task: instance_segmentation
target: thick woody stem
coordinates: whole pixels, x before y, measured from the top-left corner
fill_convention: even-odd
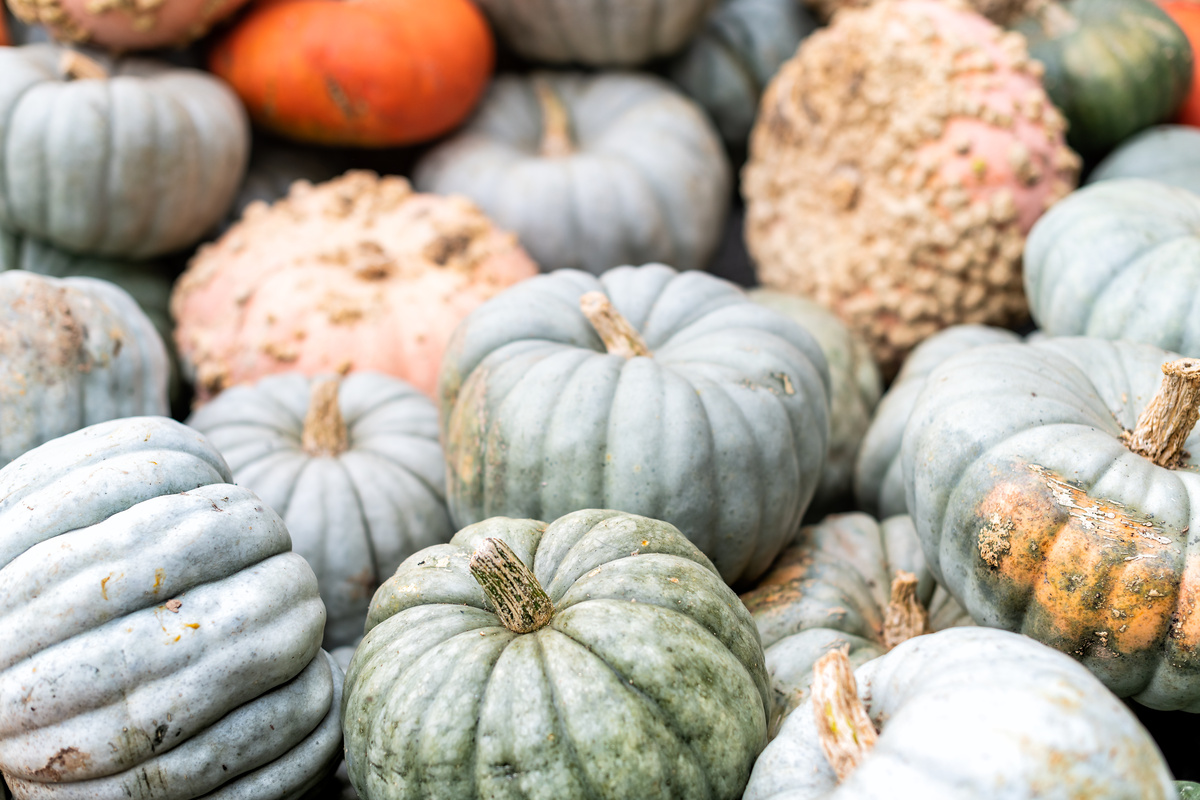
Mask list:
[[[858,695],[853,670],[847,654],[848,647],[826,652],[814,665],[811,697],[820,745],[829,763],[841,782],[861,763],[874,747],[878,737],[875,727]]]
[[[530,570],[503,540],[487,537],[472,555],[469,566],[472,575],[480,585],[504,627],[516,633],[530,633],[548,624],[554,613],[553,603]]]
[[[67,79],[95,79],[104,80],[110,77],[108,71],[98,62],[73,50],[65,50],[60,57],[59,70]]]
[[[1184,444],[1200,416],[1200,359],[1182,359],[1162,365],[1164,379],[1157,392],[1139,417],[1136,428],[1124,435],[1123,440],[1130,450],[1149,459],[1159,466],[1174,469],[1182,463],[1184,456]]]
[[[535,77],[533,84],[538,98],[542,113],[543,129],[539,152],[541,156],[549,158],[568,156],[575,152],[575,146],[571,134],[570,118],[565,106],[545,77]]]
[[[338,396],[340,382],[336,379],[327,379],[314,382],[311,390],[309,407],[304,422],[302,436],[302,446],[305,452],[314,457],[339,455],[348,448],[348,430],[340,411]]]
[[[603,292],[595,291],[583,294],[580,299],[580,308],[602,340],[608,353],[630,358],[641,356],[647,357],[651,356],[651,352],[634,326],[615,309],[609,299]]]
[[[911,572],[899,571],[893,581],[891,588],[891,596],[884,623],[883,636],[885,647],[889,650],[909,639],[926,633],[929,615],[917,596],[918,578]]]

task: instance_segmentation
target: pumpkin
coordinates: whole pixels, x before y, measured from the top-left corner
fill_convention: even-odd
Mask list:
[[[1021,341],[1018,335],[1005,329],[979,325],[956,325],[945,329],[925,340],[908,355],[900,371],[877,407],[862,441],[854,467],[854,492],[858,508],[881,519],[907,513],[904,477],[900,455],[902,438],[906,423],[931,371],[948,358],[969,348],[989,344],[1007,343]]]
[[[470,0],[364,0],[350,4],[328,0],[270,0],[256,4],[229,32],[217,40],[209,56],[209,69],[231,83],[258,126],[292,139],[319,144],[367,147],[391,147],[429,140],[452,130],[466,118],[483,94],[494,64],[494,45],[485,18]]]
[[[793,55],[800,42],[816,28],[816,23],[796,0],[723,0],[708,16],[704,27],[683,52],[672,61],[670,71],[671,78],[707,111],[728,144],[735,147],[744,146],[754,121],[760,95],[770,79],[784,62]]]
[[[927,567],[910,517],[900,515],[880,522],[863,513],[829,515],[817,525],[802,528],[794,544],[784,551],[756,587],[740,597],[753,616],[761,637],[772,688],[772,731],[785,716],[808,700],[813,666],[824,653],[846,646],[852,663],[858,665],[877,657],[910,637],[953,626],[973,624],[965,612],[934,580]]]
[[[833,507],[850,494],[856,454],[870,423],[873,412],[882,392],[881,379],[868,347],[862,339],[850,331],[836,315],[808,299],[762,288],[747,292],[750,298],[761,305],[796,321],[816,338],[825,356],[830,372],[830,440],[826,463],[814,500],[814,506],[821,508]]]
[[[1074,187],[1080,160],[1063,142],[1064,122],[1040,88],[1039,71],[1016,34],[1006,34],[979,16],[933,0],[902,0],[839,13],[831,26],[811,35],[772,81],[762,101],[741,183],[746,203],[746,241],[763,285],[813,298],[834,311],[869,342],[886,379],[894,375],[908,350],[941,328],[960,323],[1015,325],[1027,315],[1020,270],[1024,237],[1041,212]]]
[[[345,171],[344,159],[334,154],[314,149],[257,141],[252,150],[247,171],[230,210],[222,224],[222,233],[237,222],[251,203],[259,201],[269,205],[287,196],[293,183],[303,180],[314,184],[332,180]]]
[[[1158,0],[1159,7],[1170,16],[1186,36],[1193,53],[1193,67],[1191,87],[1179,111],[1177,122],[1193,126],[1200,126],[1200,5],[1192,0]]]
[[[56,39],[80,43],[86,42],[117,51],[141,50],[170,47],[180,47],[207,34],[211,26],[232,14],[245,4],[246,0],[169,0],[165,2],[149,3],[132,0],[109,0],[103,3],[88,2],[84,0],[8,0],[9,8],[25,23],[45,25]]]
[[[505,796],[581,798],[740,798],[754,760],[766,742],[768,688],[761,649],[752,619],[711,563],[675,527],[660,521],[610,510],[582,510],[552,522],[497,517],[464,528],[447,544],[428,548],[409,557],[374,597],[365,635],[346,676],[344,715],[349,776],[360,796],[376,800],[435,796],[446,800]]]
[[[679,51],[703,25],[705,18],[718,0],[566,0],[478,0],[501,39],[515,52],[532,61],[564,64],[575,63],[597,66],[633,66]]]
[[[176,342],[186,370],[195,377],[197,397],[203,403],[224,388],[279,372],[296,371],[311,375],[365,370],[394,375],[432,396],[445,343],[460,320],[472,309],[508,285],[537,273],[537,268],[511,235],[497,229],[483,213],[465,199],[413,193],[406,179],[356,171],[319,185],[296,183],[286,198],[270,205],[251,203],[242,220],[213,244],[202,247],[174,287],[171,311],[177,322]]]
[[[340,753],[340,669],[318,648],[325,616],[311,569],[291,548],[284,523],[252,493],[234,485],[222,457],[196,432],[162,417],[135,417],[97,424],[41,445],[0,470],[0,612],[6,643],[0,655],[0,770],[18,798],[121,798],[147,795],[184,800],[201,796],[295,798],[333,768]]]
[[[1033,230],[1026,249],[1024,278],[1034,319],[1050,336],[1080,335],[1141,341],[1188,355],[1200,355],[1200,308],[1192,301],[1200,285],[1200,195],[1152,181],[1125,179],[1102,181],[1079,190],[1049,213]]]
[[[973,348],[946,361],[931,374],[905,430],[902,454],[909,507],[932,572],[980,624],[1022,632],[1078,658],[1115,693],[1157,709],[1200,711],[1200,683],[1197,679],[1196,545],[1200,524],[1189,494],[1199,488],[1190,453],[1200,453],[1200,438],[1189,433],[1195,418],[1195,369],[1163,349],[1134,342],[1060,336],[1025,344]]]
[[[14,43],[8,28],[8,22],[4,8],[0,6],[0,46],[12,46]],[[3,781],[0,779],[0,796],[2,796],[4,791]]]
[[[1200,130],[1184,125],[1161,125],[1148,129],[1128,139],[1095,167],[1088,177],[1088,183],[1119,178],[1143,178],[1187,189],[1200,195]]]
[[[622,264],[660,261],[681,269],[704,269],[717,246],[729,205],[731,169],[718,133],[701,109],[669,84],[652,76],[627,73],[602,73],[595,75],[538,73],[529,78],[508,76],[498,77],[474,118],[462,131],[423,157],[416,167],[414,183],[421,191],[467,195],[503,227],[514,231],[544,272],[565,267],[598,273]]]
[[[744,800],[907,797],[947,798],[1070,798],[1172,800],[1177,796],[1169,770],[1154,741],[1127,708],[1075,662],[1023,636],[980,628],[958,628],[908,640],[887,654],[854,670],[841,653],[834,652],[817,664],[812,707],[792,714],[756,763]]]
[[[495,516],[554,518],[583,507],[608,507],[662,519],[681,529],[715,564],[726,582],[750,581],[762,574],[793,536],[820,480],[829,438],[829,372],[817,341],[797,324],[750,301],[739,287],[706,274],[651,265],[612,269],[600,277],[568,269],[519,284],[476,310],[461,323],[446,351],[439,386],[442,441],[446,451],[448,504],[454,524],[464,526]]]
[[[21,271],[0,272],[0,352],[4,352],[5,368],[0,375],[0,466],[44,442],[97,422],[141,414],[166,414],[167,408],[168,357],[162,341],[152,324],[130,296],[115,285],[93,278],[52,279]]]
[[[236,482],[252,490],[283,518],[291,535],[294,550],[305,558],[316,574],[327,611],[324,646],[332,650],[361,638],[371,595],[413,551],[449,540],[454,533],[444,501],[445,466],[438,438],[437,409],[428,398],[397,378],[361,371],[339,380],[292,373],[266,377],[254,384],[232,387],[194,413],[187,424],[204,434],[227,460]]]
[[[221,219],[233,199],[245,167],[250,137],[244,113],[235,96],[220,81],[204,73],[140,59],[124,59],[106,66],[50,44],[0,49],[0,227],[46,241],[67,251],[117,258],[151,258],[193,244]]]
[[[1176,781],[1176,787],[1179,793],[1179,800],[1200,800],[1200,784],[1194,782],[1184,781]]]

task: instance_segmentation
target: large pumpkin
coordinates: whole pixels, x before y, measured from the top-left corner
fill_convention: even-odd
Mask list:
[[[1200,711],[1200,621],[1197,617],[1200,519],[1194,498],[1200,495],[1200,480],[1192,454],[1200,453],[1200,436],[1190,434],[1195,415],[1197,367],[1163,367],[1177,357],[1151,345],[1065,336],[1021,344],[973,348],[946,361],[932,373],[906,428],[902,453],[909,506],[932,571],[980,624],[1023,632],[1079,659],[1113,691],[1154,708]]]
[[[825,360],[814,338],[793,322],[752,303],[740,288],[706,274],[651,265],[613,269],[599,278],[570,269],[524,282],[477,309],[462,323],[448,347],[440,379],[442,440],[446,449],[448,503],[456,525],[467,525],[493,516],[556,517],[584,507],[606,507],[661,518],[679,528],[709,556],[727,582],[748,581],[762,574],[794,534],[818,484],[827,451],[829,378]]]
[[[192,415],[187,423],[205,435],[227,460],[236,482],[255,492],[284,519],[295,549],[315,571],[328,615],[323,644],[330,649],[353,643],[361,636],[371,595],[410,554],[424,547],[448,541],[454,533],[444,501],[445,468],[438,436],[437,409],[429,399],[401,380],[374,373],[359,372],[341,380],[309,377],[293,373],[268,377],[254,384],[230,388]]]
[[[1175,22],[1186,36],[1193,52],[1193,68],[1191,89],[1187,95],[1177,117],[1177,121],[1192,126],[1200,126],[1200,4],[1193,0],[1158,0],[1158,4]]]
[[[231,204],[245,168],[250,134],[242,106],[225,85],[208,74],[141,59],[122,59],[105,67],[50,44],[0,49],[0,203],[0,227],[41,239],[68,251],[122,258],[149,258],[191,245],[216,225]]]
[[[681,269],[704,268],[718,243],[729,205],[731,170],[719,136],[702,110],[669,84],[653,76],[627,73],[602,73],[595,75],[537,73],[529,78],[506,76],[497,79],[475,117],[460,133],[425,156],[417,165],[414,181],[419,190],[468,196],[503,227],[514,231],[544,272],[560,268],[584,269],[596,274],[621,264],[660,261]]]
[[[45,25],[57,39],[74,42],[87,42],[116,51],[140,50],[182,46],[205,35],[213,25],[239,9],[248,0],[161,0],[149,3],[136,0],[111,0],[99,3],[82,0],[8,0],[8,5],[19,18],[28,23]]]
[[[366,635],[348,670],[345,691],[346,752],[350,778],[361,796],[376,800],[433,797],[456,800],[506,796],[579,800],[601,796],[615,800],[739,799],[754,760],[766,742],[768,689],[762,653],[753,620],[710,563],[676,528],[663,522],[616,511],[583,510],[552,522],[495,518],[464,528],[450,542],[413,554],[374,596]]]
[[[757,762],[743,800],[874,800],[885,797],[991,800],[1023,798],[1111,800],[1175,800],[1176,793],[1170,772],[1154,741],[1129,710],[1077,664],[1061,654],[1019,635],[980,628],[960,628],[915,638],[853,672],[843,656],[835,653],[819,665],[812,706],[794,712]]]
[[[340,753],[340,671],[319,648],[324,612],[311,568],[292,551],[284,523],[252,493],[235,485],[220,455],[196,432],[163,417],[137,417],[98,424],[42,445],[0,470],[0,610],[5,639],[0,655],[0,769],[19,800],[87,797],[108,800],[138,796],[184,800],[205,796],[275,799],[295,798],[333,768]]]
[[[1200,288],[1200,195],[1160,183],[1138,179],[1105,180],[1079,190],[1055,208],[1033,229],[1026,249],[1024,279],[1034,320],[1049,334],[1058,336],[1081,335],[1141,341],[1188,355],[1200,356],[1200,305],[1195,301]]]
[[[1200,129],[1184,125],[1161,125],[1149,129],[1129,138],[1093,169],[1088,178],[1088,183],[1119,178],[1143,178],[1187,189],[1200,195]]]
[[[172,312],[177,321],[176,340],[182,360],[195,377],[198,398],[203,402],[226,387],[281,372],[300,371],[310,375],[364,370],[396,375],[432,396],[444,347],[458,322],[476,306],[510,284],[536,274],[538,270],[511,235],[496,228],[487,217],[465,199],[414,193],[405,179],[355,171],[323,184],[296,183],[286,198],[271,205],[251,203],[242,221],[228,230],[216,243],[202,247],[177,283],[172,298]]]
[[[470,0],[362,0],[350,4],[331,0],[268,0],[260,2],[214,45],[209,58],[210,68],[234,87],[258,125],[292,139],[320,144],[383,147],[406,145],[434,138],[460,125],[483,94],[494,66],[493,41],[485,18]]]

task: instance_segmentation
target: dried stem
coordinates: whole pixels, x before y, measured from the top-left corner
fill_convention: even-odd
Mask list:
[[[853,670],[847,654],[848,646],[828,652],[814,664],[811,696],[820,745],[829,763],[841,782],[861,763],[874,747],[878,737],[875,727],[858,695]]]
[[[469,560],[471,573],[480,585],[504,627],[516,633],[530,633],[547,625],[555,612],[552,602],[532,572],[517,556],[505,542],[497,538],[486,538]]]
[[[911,572],[899,571],[892,583],[890,601],[886,613],[883,631],[884,646],[889,650],[909,639],[926,633],[928,625],[928,613],[917,595],[918,578]]]
[[[575,152],[575,147],[571,133],[570,119],[567,109],[546,78],[541,76],[534,78],[533,84],[542,112],[543,129],[539,150],[541,156],[551,158],[568,156]]]
[[[66,78],[74,80],[79,79],[91,79],[104,80],[110,77],[106,68],[97,61],[73,50],[65,50],[60,57],[59,70]]]
[[[314,381],[311,391],[309,407],[304,421],[302,437],[302,446],[305,452],[314,457],[339,455],[348,448],[348,430],[341,413],[338,399],[340,383],[336,378]]]
[[[580,299],[580,308],[602,340],[608,353],[630,358],[641,356],[648,357],[652,355],[641,336],[631,323],[616,310],[609,299],[603,292],[595,291],[583,294]]]
[[[1200,400],[1200,359],[1182,359],[1164,364],[1162,368],[1165,377],[1157,392],[1140,415],[1135,430],[1125,433],[1123,440],[1130,450],[1149,459],[1159,466],[1172,469],[1181,465],[1185,456],[1184,444],[1200,416],[1197,405]]]

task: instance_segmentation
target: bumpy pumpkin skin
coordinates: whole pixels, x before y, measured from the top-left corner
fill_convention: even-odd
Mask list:
[[[109,0],[103,3],[90,3],[85,0],[8,0],[9,6],[19,18],[28,23],[45,25],[56,39],[76,43],[91,43],[116,51],[142,50],[169,47],[180,47],[205,35],[213,25],[238,10],[248,0],[168,0],[155,4],[138,3],[134,0]]]
[[[1138,178],[1097,182],[1076,192],[1037,224],[1026,248],[1024,278],[1034,320],[1051,336],[1083,335],[1145,342],[1189,356],[1200,355],[1200,195],[1178,188]]]
[[[257,3],[229,32],[217,41],[209,57],[209,68],[234,86],[256,124],[289,138],[318,144],[375,147],[395,147],[429,140],[452,130],[466,118],[485,91],[494,63],[494,42],[483,15],[470,0],[363,0],[352,4],[322,0],[269,0]]]
[[[704,269],[717,246],[728,211],[732,171],[719,135],[702,110],[669,83],[650,75],[631,73],[538,73],[529,78],[502,76],[496,80],[475,116],[460,133],[425,156],[416,167],[414,183],[421,191],[467,195],[501,226],[514,231],[544,272],[563,268],[582,269],[596,274],[626,263],[662,262],[679,269]],[[560,121],[555,103],[567,119]]]
[[[906,428],[902,450],[909,506],[932,571],[980,624],[1022,632],[1077,658],[1119,696],[1130,696],[1150,708],[1200,710],[1197,602],[1197,544],[1200,540],[1200,520],[1194,500],[1200,488],[1190,455],[1182,469],[1168,470],[1128,450],[1122,439],[1163,381],[1160,365],[1179,356],[1145,344],[1065,336],[1021,344],[974,348],[948,360],[932,373]],[[1200,436],[1193,432],[1184,446],[1190,454],[1200,453]]]
[[[817,342],[798,325],[753,303],[734,285],[703,273],[676,271],[662,265],[612,269],[600,278],[568,269],[525,282],[482,306],[461,324],[447,350],[440,381],[440,415],[448,469],[447,492],[452,519],[461,526],[499,515],[553,517],[584,507],[613,507],[645,515],[656,514],[678,527],[711,558],[727,582],[750,581],[762,574],[795,533],[818,483],[828,447],[828,370]],[[579,308],[582,294],[601,291],[644,338],[652,356],[628,358],[610,353]]]
[[[345,696],[346,751],[350,777],[361,797],[393,799],[427,797],[461,800],[487,797],[608,798],[738,798],[766,737],[768,689],[761,648],[752,619],[712,565],[675,527],[659,521],[613,511],[578,511],[551,523],[497,517],[462,529],[450,543],[413,554],[374,596],[366,634],[347,673]],[[503,627],[467,566],[472,554],[487,536],[502,539],[531,570],[555,606],[548,624],[530,634],[516,634]]]
[[[254,384],[232,387],[191,415],[187,424],[203,433],[228,461],[235,481],[257,493],[285,521],[295,549],[315,571],[328,615],[323,645],[330,649],[354,643],[361,636],[371,596],[410,554],[427,546],[448,541],[454,533],[444,501],[445,466],[438,438],[438,411],[429,398],[398,379],[376,373],[360,372],[344,378],[336,389],[337,418],[311,419],[313,387],[329,378],[312,379],[296,373],[267,377]],[[332,432],[336,445],[322,440],[316,428],[324,424],[341,428]]]
[[[1175,800],[1175,787],[1162,754],[1131,712],[1083,669],[1068,658],[1025,637],[983,628],[958,628],[912,639],[855,671],[858,694],[880,734],[874,748],[840,784],[820,745],[811,705],[792,714],[756,764],[744,800],[864,800],[887,797],[994,800],[1023,798],[1119,800]]]
[[[1126,140],[1093,169],[1088,178],[1088,183],[1123,178],[1141,178],[1183,188],[1200,195],[1200,130],[1187,125],[1160,125],[1148,129]]]
[[[325,616],[311,569],[291,548],[283,522],[252,493],[234,485],[222,457],[195,431],[162,417],[136,417],[97,424],[45,444],[0,469],[0,622],[5,632],[5,648],[0,654],[0,768],[17,798],[126,798],[143,793],[148,774],[153,776],[155,797],[185,800],[217,791],[219,796],[285,799],[297,796],[333,768],[340,751],[339,669],[318,649]]]

